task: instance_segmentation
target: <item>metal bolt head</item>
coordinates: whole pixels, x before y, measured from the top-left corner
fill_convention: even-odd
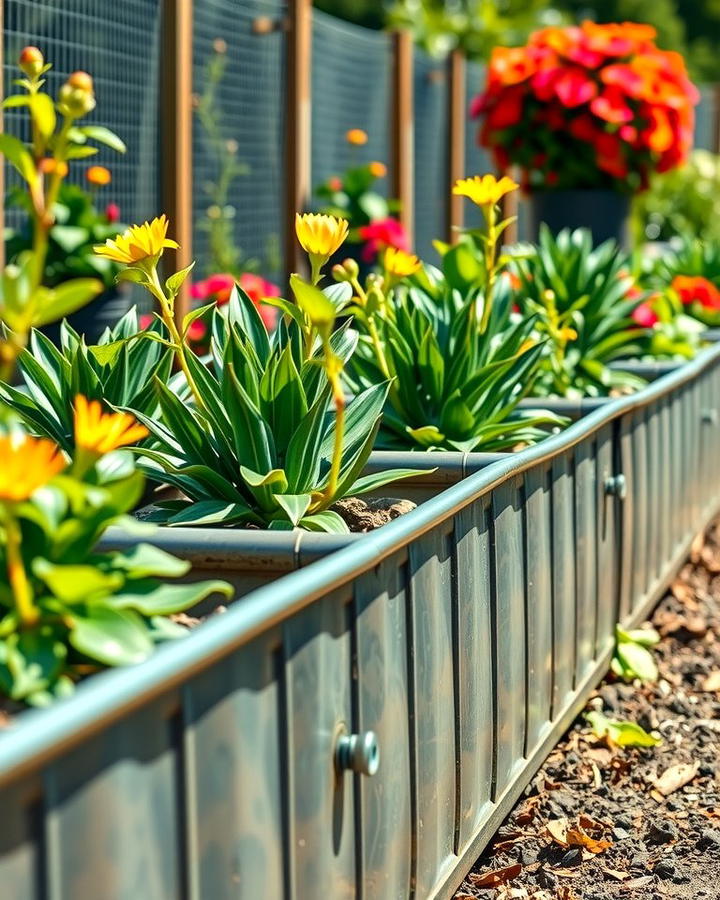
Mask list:
[[[620,473],[605,479],[605,493],[610,496],[614,496],[621,500],[625,499],[627,495],[627,487],[625,475]]]
[[[715,408],[706,408],[701,411],[701,419],[702,423],[707,424],[714,426],[718,425],[718,410]]]
[[[335,750],[335,760],[337,768],[341,772],[347,770],[368,776],[374,775],[379,768],[380,754],[376,735],[372,730],[358,734],[342,734],[338,737]]]

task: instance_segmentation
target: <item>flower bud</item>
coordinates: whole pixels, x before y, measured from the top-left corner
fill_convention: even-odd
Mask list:
[[[21,70],[30,78],[36,78],[40,75],[44,65],[44,58],[42,52],[36,46],[26,46],[21,52],[19,57],[18,64]]]
[[[76,71],[69,76],[67,82],[71,87],[93,94],[94,92],[93,78],[86,72],[82,71]]]
[[[338,282],[350,282],[357,279],[359,275],[359,267],[357,262],[351,258],[347,258],[340,264],[333,267],[333,275]]]
[[[384,163],[378,161],[374,161],[369,164],[369,170],[372,175],[376,178],[384,178],[387,174],[387,168]]]
[[[38,168],[45,174],[56,174],[64,178],[68,173],[68,166],[67,162],[50,157],[47,157],[40,160]]]
[[[73,118],[79,118],[89,113],[95,108],[96,102],[93,93],[81,88],[73,87],[68,80],[60,89],[58,93],[58,109],[61,114]]]

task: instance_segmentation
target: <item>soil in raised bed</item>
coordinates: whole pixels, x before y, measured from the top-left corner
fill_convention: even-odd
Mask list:
[[[655,651],[661,678],[650,686],[607,680],[589,701],[588,708],[602,709],[608,719],[634,721],[663,740],[661,745],[649,748],[620,748],[595,739],[582,715],[558,745],[461,886],[454,899],[533,900],[659,900],[663,898],[718,900],[720,893],[720,523],[694,545],[690,559],[652,616],[652,624],[664,637]]]

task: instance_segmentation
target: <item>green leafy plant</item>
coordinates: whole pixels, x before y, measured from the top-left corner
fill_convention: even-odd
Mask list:
[[[445,256],[446,273],[427,267],[386,296],[372,280],[368,289],[355,285],[359,302],[354,315],[363,332],[358,352],[352,360],[351,371],[361,389],[387,378],[391,381],[378,444],[383,447],[458,450],[505,450],[546,437],[547,428],[564,424],[564,420],[547,411],[518,409],[519,401],[528,394],[539,371],[543,344],[530,338],[535,324],[532,318],[508,325],[509,294],[502,288],[496,292],[495,306],[483,332],[479,329],[482,315],[481,290],[463,291],[453,285],[454,253]]]
[[[644,354],[647,349],[646,333],[631,318],[641,299],[627,296],[634,283],[629,273],[628,261],[612,240],[593,248],[590,231],[580,229],[573,231],[565,230],[554,236],[546,226],[541,226],[538,247],[528,249],[511,267],[519,282],[514,297],[522,316],[534,316],[537,333],[545,339],[542,374],[535,383],[534,394],[540,396],[600,396],[637,390],[645,384],[644,379],[608,366],[611,361]]]
[[[106,330],[97,346],[87,346],[82,338],[65,321],[60,328],[61,344],[58,348],[40,332],[32,331],[29,347],[22,351],[18,359],[18,370],[23,382],[23,390],[0,382],[0,397],[22,420],[31,433],[51,439],[67,453],[74,453],[74,407],[76,394],[103,401],[111,407],[136,409],[153,419],[159,414],[159,407],[153,383],[154,379],[160,380],[182,396],[186,386],[180,376],[171,376],[173,358],[171,349],[153,338],[161,338],[164,333],[163,325],[157,320],[143,333],[139,326],[137,312],[133,307],[112,330]]]
[[[137,449],[141,468],[153,479],[176,486],[187,499],[159,502],[154,519],[169,525],[252,525],[274,529],[303,528],[346,533],[347,525],[331,506],[345,496],[363,494],[404,476],[417,474],[416,470],[393,470],[365,477],[361,474],[372,448],[388,389],[386,380],[369,388],[345,406],[343,397],[338,409],[338,374],[355,349],[357,337],[347,326],[331,332],[336,305],[316,287],[293,277],[298,306],[277,300],[291,313],[271,337],[252,301],[237,288],[227,305],[214,311],[211,369],[191,355],[187,360],[203,406],[185,405],[159,377],[153,380],[162,413],[161,421],[136,413],[156,442]],[[325,338],[316,342],[315,329],[320,322]],[[305,310],[313,316],[314,326],[304,319]]]
[[[158,642],[181,636],[187,631],[166,616],[189,608],[214,592],[229,597],[233,589],[223,581],[208,581],[189,584],[168,584],[164,581],[186,575],[190,565],[144,542],[125,552],[97,551],[96,543],[110,524],[122,524],[142,493],[144,481],[128,451],[120,450],[104,455],[96,449],[98,442],[111,440],[110,426],[121,417],[111,414],[98,419],[93,435],[87,426],[78,435],[86,444],[70,468],[51,442],[16,434],[0,437],[3,472],[0,485],[0,569],[6,576],[0,579],[0,691],[12,699],[41,707],[71,692],[76,680],[103,667],[136,664],[149,656]]]
[[[634,722],[608,719],[601,711],[591,711],[585,714],[585,718],[590,725],[596,737],[606,740],[613,745],[624,747],[628,746],[637,747],[653,747],[661,744],[662,740],[648,733],[640,726]]]
[[[0,153],[17,171],[26,185],[33,232],[32,249],[21,253],[5,269],[1,280],[0,313],[3,329],[0,359],[0,378],[10,380],[17,356],[25,346],[31,329],[58,320],[85,305],[103,290],[103,282],[96,278],[75,278],[51,288],[44,284],[51,230],[55,224],[56,208],[62,183],[69,170],[69,162],[96,154],[98,142],[120,152],[126,151],[123,142],[109,129],[94,125],[82,125],[81,121],[96,105],[92,77],[86,72],[74,72],[60,88],[55,101],[42,90],[45,83],[43,76],[51,67],[36,47],[25,47],[18,62],[24,77],[14,82],[26,91],[3,100],[4,109],[26,108],[29,114],[31,141],[27,143],[9,133],[0,134]]]
[[[62,182],[54,208],[55,221],[48,232],[48,249],[43,280],[48,287],[55,287],[73,278],[99,278],[106,289],[112,287],[119,269],[117,265],[96,256],[93,251],[93,245],[116,235],[125,228],[114,221],[117,212],[111,203],[103,212],[98,209],[91,194],[79,186]],[[31,250],[34,241],[29,219],[21,228],[6,233],[6,258],[12,262],[22,253]],[[32,210],[27,193],[16,188],[10,195],[7,204],[19,206],[31,214]]]
[[[616,643],[614,655],[611,664],[611,669],[615,675],[627,681],[638,679],[644,682],[655,682],[658,678],[658,669],[653,655],[650,651],[660,640],[660,635],[653,629],[638,629],[626,631],[618,624],[615,629],[616,635]]]
[[[720,156],[705,150],[695,149],[686,165],[668,172],[651,175],[649,190],[638,193],[634,198],[631,222],[634,241],[638,246],[647,241],[670,241],[678,238],[683,239],[690,235],[716,246],[720,244]]]

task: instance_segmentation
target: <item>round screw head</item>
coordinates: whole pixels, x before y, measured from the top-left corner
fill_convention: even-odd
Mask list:
[[[614,496],[621,500],[625,499],[627,495],[627,487],[625,475],[620,473],[605,479],[605,493],[610,496]]]
[[[358,734],[341,734],[338,738],[335,751],[335,759],[337,767],[340,772],[347,770],[368,776],[374,775],[378,771],[380,756],[376,734],[372,730]]]

